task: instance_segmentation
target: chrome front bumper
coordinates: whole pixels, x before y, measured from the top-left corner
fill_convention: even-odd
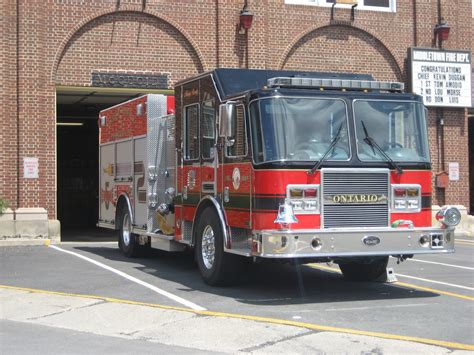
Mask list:
[[[253,233],[252,255],[267,258],[320,258],[396,255],[427,254],[434,253],[454,253],[454,228],[447,229],[435,228],[360,228],[358,229],[335,229],[313,230],[264,230]],[[426,243],[419,243],[423,236]]]

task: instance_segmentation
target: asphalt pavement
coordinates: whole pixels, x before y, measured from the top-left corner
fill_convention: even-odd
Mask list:
[[[1,353],[104,353],[157,352],[178,353],[194,352],[245,353],[408,353],[440,353],[474,351],[474,240],[465,238],[458,239],[456,254],[423,256],[397,265],[394,258],[390,262],[397,275],[397,283],[351,282],[345,281],[335,264],[295,265],[264,263],[251,266],[240,282],[231,287],[219,288],[207,286],[201,279],[191,254],[155,252],[144,258],[127,259],[119,251],[115,243],[104,234],[98,242],[65,242],[58,246],[16,247],[0,247],[1,264],[0,283],[0,325]]]

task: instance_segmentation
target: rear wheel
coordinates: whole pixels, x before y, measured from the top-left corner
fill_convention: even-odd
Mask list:
[[[388,256],[380,257],[368,259],[353,260],[348,262],[339,262],[339,266],[345,278],[352,281],[373,281],[377,279],[385,273],[388,262]]]
[[[216,286],[228,285],[233,281],[238,271],[239,260],[234,255],[224,252],[224,242],[223,233],[219,218],[217,214],[213,208],[208,207],[204,210],[199,219],[196,230],[195,255],[200,272],[204,281],[209,285]]]
[[[127,208],[122,208],[119,219],[120,223],[119,233],[118,237],[118,241],[119,247],[123,254],[128,257],[134,257],[138,256],[140,249],[140,245],[138,244],[137,235],[132,232],[132,223],[130,214]]]

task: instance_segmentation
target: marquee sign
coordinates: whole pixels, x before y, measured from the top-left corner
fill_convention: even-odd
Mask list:
[[[471,53],[467,51],[456,51],[435,49],[411,48],[409,56],[411,71],[411,84],[412,92],[421,95],[426,106],[449,107],[472,107],[471,70]]]
[[[95,87],[122,88],[134,88],[157,89],[169,89],[168,84],[168,75],[166,74],[153,75],[149,74],[128,74],[124,73],[102,72],[92,72],[92,86]]]

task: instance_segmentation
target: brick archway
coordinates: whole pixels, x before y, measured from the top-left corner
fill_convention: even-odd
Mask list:
[[[283,55],[279,65],[279,69],[294,70],[303,69],[307,70],[318,71],[351,72],[373,75],[376,80],[395,80],[404,81],[405,77],[399,64],[390,50],[379,40],[371,34],[361,29],[350,26],[340,25],[330,25],[311,30],[300,36],[291,43]]]
[[[90,17],[75,26],[63,40],[56,54],[51,75],[52,83],[63,85],[82,85],[86,86],[90,84],[90,74],[92,70],[154,73],[161,72],[170,73],[170,85],[184,77],[203,72],[206,67],[200,51],[187,33],[180,26],[165,18],[151,12],[123,10],[105,11]],[[177,71],[181,76],[177,77]]]

